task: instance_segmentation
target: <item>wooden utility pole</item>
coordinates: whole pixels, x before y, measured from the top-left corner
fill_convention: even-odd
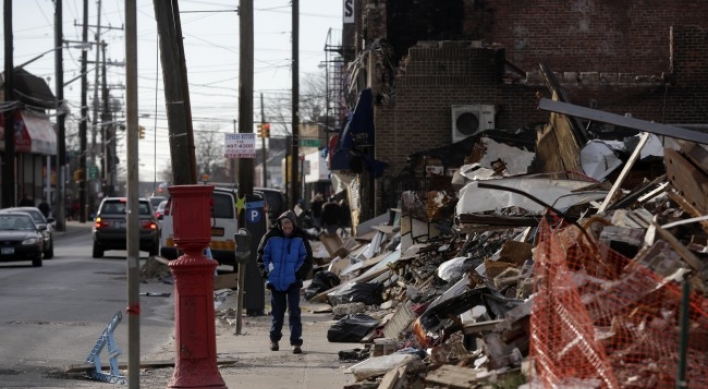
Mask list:
[[[240,0],[239,5],[240,34],[239,79],[239,133],[253,133],[253,60],[254,56],[253,35],[253,0]],[[247,198],[253,195],[253,180],[254,160],[249,158],[241,158],[239,162],[238,170],[239,180],[238,196]],[[247,268],[246,264],[238,264],[237,314],[235,334],[240,335],[242,330],[242,316],[243,316],[245,280]],[[246,226],[245,209],[238,214],[238,226]]]
[[[127,159],[127,183],[129,212],[127,216],[127,277],[128,281],[127,290],[128,307],[126,311],[128,316],[128,384],[130,389],[140,389],[140,295],[139,256],[140,236],[139,213],[139,193],[138,112],[137,35],[137,13],[136,0],[125,0],[126,26],[125,32],[126,74],[126,115],[127,133],[126,137]]]
[[[265,141],[266,138],[263,133],[265,124],[266,124],[266,120],[264,110],[264,98],[263,93],[260,93],[261,122],[262,142],[262,156],[263,170],[262,174],[263,180],[263,187],[267,187],[267,159]]]
[[[4,116],[4,130],[5,151],[3,155],[2,178],[2,208],[14,207],[16,201],[15,184],[15,154],[14,131],[10,130],[14,128],[14,109],[5,111]],[[13,96],[13,42],[12,7],[12,0],[4,0],[4,40],[5,48],[4,52],[5,56],[4,67],[4,98],[5,102],[14,101]]]
[[[84,224],[87,220],[87,205],[88,183],[88,173],[86,168],[87,146],[87,125],[88,117],[87,94],[88,83],[87,76],[87,57],[88,53],[86,48],[88,44],[88,0],[83,0],[83,19],[82,40],[84,47],[82,51],[81,66],[81,117],[79,126],[80,146],[80,169],[82,173],[79,185],[79,204],[80,222]]]
[[[113,132],[112,114],[110,108],[110,97],[107,82],[106,51],[106,43],[102,41],[101,45],[102,57],[102,98],[103,106],[101,110],[101,124],[103,144],[103,160],[102,167],[104,171],[103,177],[105,182],[103,191],[105,196],[113,196],[114,163],[115,159],[113,146],[115,143]]]
[[[57,148],[56,169],[57,176],[56,193],[53,213],[56,219],[56,227],[58,231],[65,231],[66,210],[65,185],[66,149],[65,136],[65,121],[66,115],[64,109],[64,88],[63,65],[63,5],[62,0],[55,0],[55,35],[54,39],[55,53],[55,92],[57,104]]]
[[[253,133],[253,60],[254,56],[253,35],[253,0],[241,0],[239,4],[240,30],[240,39],[239,78],[240,82],[239,95],[239,133]],[[254,168],[254,163],[253,159],[248,158],[239,160],[239,197],[249,196],[253,194]],[[239,226],[245,226],[244,211],[239,214]]]
[[[186,69],[182,39],[178,0],[153,0],[157,22],[163,77],[163,81],[168,122],[173,179],[174,185],[188,185],[197,183],[197,174],[193,132]]]
[[[91,169],[96,169],[97,151],[98,146],[97,141],[97,136],[99,124],[99,100],[100,52],[101,16],[102,0],[97,0],[97,19],[95,38],[95,62],[93,106],[93,117],[91,131],[91,146],[89,155],[91,162]],[[93,212],[97,207],[97,198],[98,194],[95,189],[95,185],[91,185],[88,194],[89,197],[88,202],[89,213]],[[90,180],[93,182],[95,178],[100,180],[100,173]],[[85,177],[87,183],[89,180],[89,176]]]
[[[291,173],[291,197],[290,195],[291,208],[294,209],[300,197],[299,182],[299,87],[299,0],[292,0],[292,95],[292,138]]]

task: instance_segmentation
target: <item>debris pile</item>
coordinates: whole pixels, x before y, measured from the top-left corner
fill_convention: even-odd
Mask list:
[[[353,348],[340,352],[340,360],[357,362],[348,369],[358,382],[346,388],[552,388],[673,388],[682,373],[692,389],[708,387],[708,273],[705,260],[708,248],[708,148],[690,141],[690,130],[677,131],[681,139],[669,138],[646,132],[617,141],[598,138],[580,145],[567,117],[557,114],[538,138],[535,148],[497,132],[481,133],[452,146],[455,152],[442,148],[412,155],[409,173],[440,165],[423,189],[401,192],[399,208],[356,227],[356,235],[343,241],[327,235],[321,238],[330,258],[320,259],[306,296],[309,301],[329,304],[336,322],[327,334],[329,341],[354,343]],[[555,141],[578,144],[553,148],[543,144],[553,132],[563,133]],[[551,170],[555,166],[576,166],[578,171]],[[642,120],[623,120],[642,129]],[[450,158],[463,150],[462,159]]]

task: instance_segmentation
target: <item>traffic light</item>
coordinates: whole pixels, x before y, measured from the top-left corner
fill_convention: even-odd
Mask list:
[[[270,124],[268,123],[259,123],[258,125],[257,123],[258,134],[257,132],[258,137],[265,138],[269,138],[270,134],[269,132],[270,128]]]
[[[145,127],[141,125],[139,127],[139,139],[144,139],[145,137]]]
[[[78,169],[73,172],[73,178],[75,182],[79,182],[83,181],[83,170],[79,169]]]

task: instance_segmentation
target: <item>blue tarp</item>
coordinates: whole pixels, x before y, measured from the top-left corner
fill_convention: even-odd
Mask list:
[[[388,164],[378,161],[373,158],[373,147],[375,143],[374,109],[373,95],[370,88],[367,88],[361,92],[354,111],[349,115],[348,120],[340,134],[339,138],[330,155],[330,170],[357,170],[351,163],[360,164],[363,162],[364,167],[369,171],[373,173],[375,177],[379,177]],[[357,163],[357,158],[362,161]]]

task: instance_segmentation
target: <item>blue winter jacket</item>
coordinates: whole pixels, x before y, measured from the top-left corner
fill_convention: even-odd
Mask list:
[[[290,210],[279,217],[277,225],[270,229],[262,239],[257,252],[257,265],[261,276],[267,280],[267,286],[279,291],[286,291],[293,284],[304,279],[312,268],[312,251],[305,232],[297,227],[294,215]],[[280,220],[284,218],[288,218],[293,222],[294,228],[293,233],[287,238],[280,227]]]

